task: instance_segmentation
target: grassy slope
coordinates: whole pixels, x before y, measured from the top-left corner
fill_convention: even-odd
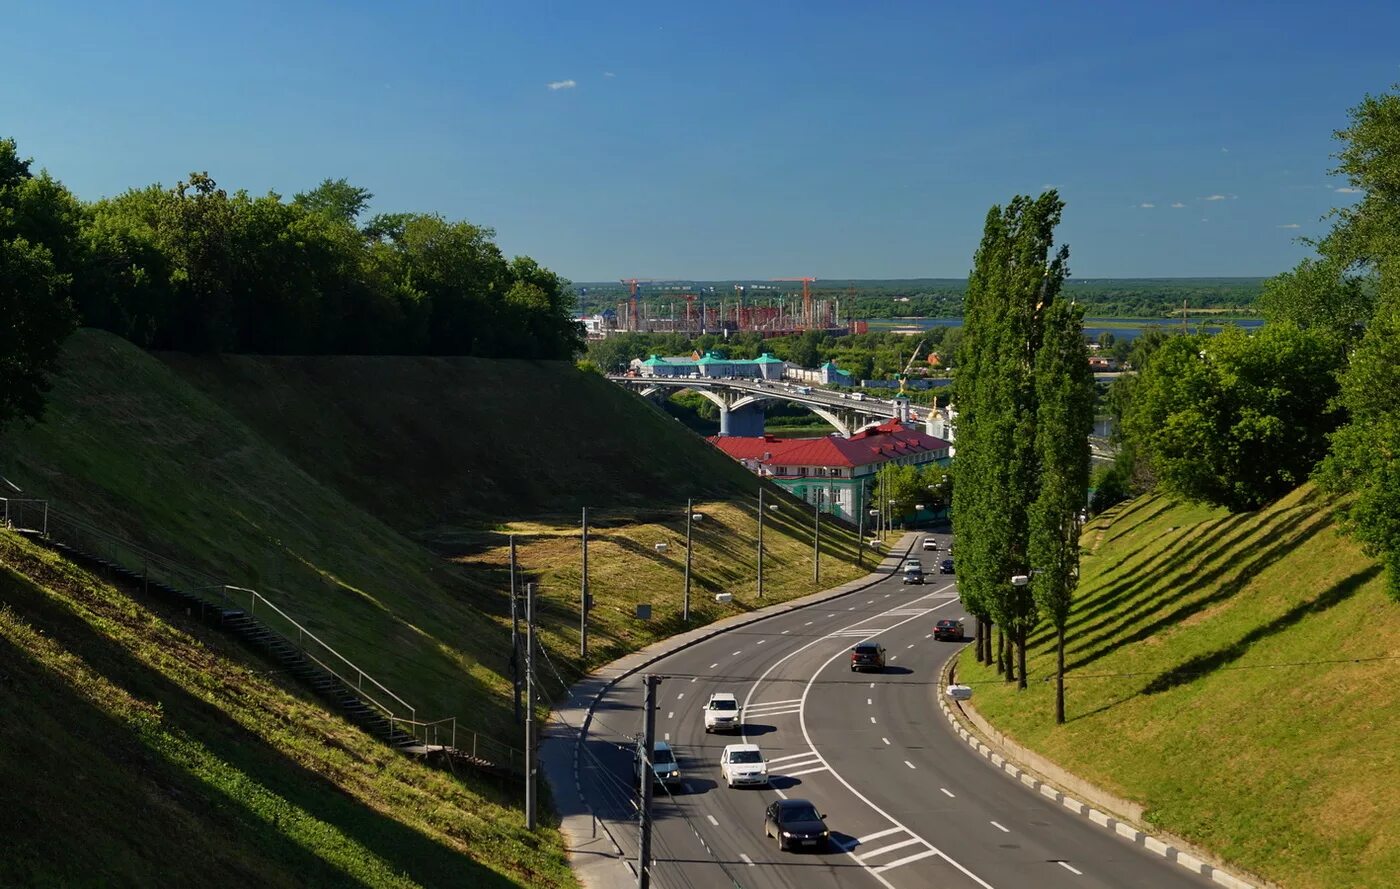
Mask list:
[[[1044,630],[1036,635],[1029,665],[1031,688],[1019,695],[965,654],[959,676],[977,684],[978,708],[1008,734],[1110,790],[1145,804],[1149,822],[1216,851],[1227,859],[1292,889],[1393,886],[1400,860],[1400,606],[1386,599],[1380,567],[1334,529],[1331,502],[1308,486],[1259,513],[1236,515],[1156,498],[1139,499],[1106,514],[1086,527],[1083,581],[1067,631],[1067,725],[1053,726],[1053,683],[1041,681],[1054,673],[1053,645]]]
[[[555,539],[548,545],[523,547],[523,566],[541,579],[547,644],[567,677],[576,645],[577,574],[562,535],[577,520],[544,515],[581,501],[595,506],[682,501],[693,495],[722,521],[702,525],[695,560],[698,590],[742,577],[744,520],[720,499],[755,495],[757,480],[668,418],[603,379],[560,365],[439,359],[155,359],[114,336],[83,330],[69,342],[44,423],[8,433],[0,448],[9,457],[6,473],[39,495],[234,583],[269,591],[354,660],[418,707],[421,717],[455,715],[498,737],[515,738],[507,689],[508,620],[507,579],[500,551],[508,521],[530,516],[529,533]],[[615,527],[592,553],[600,657],[652,639],[672,628],[663,609],[678,609],[682,568],[675,549],[667,560],[642,556],[662,530],[646,515],[637,528]],[[769,526],[769,596],[784,598],[811,591],[807,517],[790,501]],[[837,558],[853,554],[851,534],[826,534],[823,583],[839,583],[858,572]],[[622,613],[644,595],[656,604],[659,620],[644,626]],[[667,533],[674,542],[681,533],[683,508],[672,510]],[[749,606],[742,600],[707,618]],[[721,522],[733,525],[733,536],[716,533]]]
[[[390,751],[308,700],[286,691],[228,650],[216,632],[162,615],[14,535],[0,531],[0,713],[0,848],[0,885],[409,886],[574,886],[557,833],[528,834],[513,799],[492,788],[479,791]]]

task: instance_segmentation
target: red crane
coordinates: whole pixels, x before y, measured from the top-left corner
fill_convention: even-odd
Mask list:
[[[792,278],[786,278],[772,279],[776,281],[794,282],[801,281],[803,285],[803,325],[806,327],[814,326],[814,322],[809,285],[817,280],[815,277],[796,277]]]
[[[651,279],[621,279],[620,283],[629,285],[629,315],[627,329],[631,331],[640,331],[640,320],[638,308],[638,285],[642,283],[649,283]]]

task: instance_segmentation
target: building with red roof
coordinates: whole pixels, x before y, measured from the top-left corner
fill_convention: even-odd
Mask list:
[[[887,465],[946,465],[952,456],[952,443],[892,420],[846,438],[833,434],[825,437],[784,439],[769,435],[759,437],[717,436],[709,439],[712,444],[759,475],[769,478],[803,499],[852,522],[868,500],[869,490],[879,469]]]

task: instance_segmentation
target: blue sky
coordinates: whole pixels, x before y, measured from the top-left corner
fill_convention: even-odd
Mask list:
[[[207,169],[224,187],[292,194],[328,177],[344,177],[375,192],[374,210],[430,210],[494,227],[507,253],[527,253],[571,279],[965,276],[988,206],[1055,185],[1068,203],[1061,231],[1077,277],[1273,274],[1307,253],[1294,239],[1324,232],[1323,213],[1356,198],[1327,173],[1347,108],[1400,80],[1400,3],[785,2],[633,3],[89,3],[1,1],[0,130],[86,199]]]

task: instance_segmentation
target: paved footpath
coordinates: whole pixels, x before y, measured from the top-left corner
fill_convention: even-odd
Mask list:
[[[874,573],[834,588],[724,619],[660,641],[602,667],[575,683],[569,690],[567,698],[556,705],[541,734],[539,766],[549,788],[574,871],[587,889],[629,889],[637,884],[633,861],[626,860],[603,822],[595,818],[582,794],[579,778],[578,745],[592,715],[593,706],[600,695],[618,681],[660,659],[723,632],[780,614],[822,603],[869,588],[898,570],[903,560],[924,535],[907,532],[882,560]]]

